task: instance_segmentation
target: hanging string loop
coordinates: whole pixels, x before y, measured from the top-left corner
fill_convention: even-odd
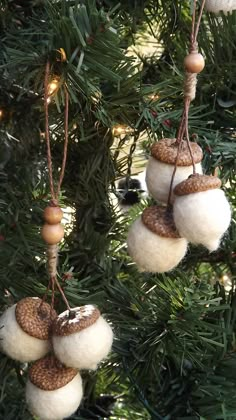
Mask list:
[[[50,63],[48,60],[45,67],[44,88],[44,100],[45,122],[45,133],[47,152],[47,164],[51,199],[48,206],[57,207],[59,206],[58,202],[61,188],[65,173],[66,164],[67,158],[68,144],[69,132],[68,127],[69,105],[69,94],[66,85],[64,85],[65,104],[64,117],[64,138],[63,155],[61,168],[59,178],[56,185],[53,178],[53,169],[50,137],[49,114],[49,107],[50,97],[49,93]],[[68,302],[57,278],[58,247],[57,243],[56,245],[48,245],[47,250],[47,266],[50,279],[49,280],[48,288],[42,301],[45,301],[49,289],[51,288],[52,295],[51,300],[51,307],[54,308],[55,292],[55,286],[56,286],[64,301],[68,310],[71,310]]]
[[[197,78],[197,73],[191,73],[186,71],[185,75],[184,86],[184,107],[179,127],[177,134],[176,143],[178,148],[176,157],[175,164],[171,179],[167,204],[168,204],[167,208],[171,206],[173,185],[176,172],[177,171],[179,155],[181,151],[181,145],[185,135],[187,143],[188,148],[191,158],[193,170],[193,174],[197,173],[196,172],[196,168],[192,151],[189,137],[188,124],[188,119],[190,104],[195,98],[196,94]],[[197,39],[198,35],[204,7],[205,3],[205,0],[202,1],[197,21],[196,22],[197,4],[197,0],[194,0],[193,4],[192,25],[191,33],[190,38],[190,46],[189,50],[190,54],[198,54],[198,44]]]

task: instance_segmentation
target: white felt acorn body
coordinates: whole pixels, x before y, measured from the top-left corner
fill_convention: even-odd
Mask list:
[[[225,196],[224,192],[220,190],[221,182],[219,178],[213,176],[201,175],[194,175],[176,186],[174,190],[175,198],[173,209],[174,220],[177,228],[181,234],[189,241],[195,244],[202,244],[211,251],[215,250],[219,247],[221,238],[228,228],[230,223],[231,215],[230,206]]]
[[[49,332],[53,318],[56,314],[47,303],[41,301],[41,299],[34,297],[28,297],[23,299],[5,311],[0,318],[0,350],[13,359],[22,362],[27,362],[34,361],[42,357],[49,352],[51,347],[49,339]]]
[[[152,206],[144,210],[141,217],[138,218],[132,225],[128,233],[127,243],[128,247],[128,251],[133,260],[137,265],[140,271],[153,272],[153,273],[158,272],[160,273],[172,270],[183,258],[187,250],[187,242],[185,238],[181,238],[174,225],[173,219],[171,211],[167,211],[166,207]]]
[[[52,341],[55,354],[58,359],[67,366],[70,366],[79,369],[95,370],[97,366],[108,354],[111,349],[113,338],[113,332],[110,326],[100,314],[99,310],[92,305],[85,305],[85,306],[74,308],[70,311],[65,311],[56,318],[53,325],[53,330]]]
[[[205,9],[210,12],[217,14],[221,11],[225,13],[230,12],[231,12],[234,10],[236,10],[236,0],[206,0],[205,5]]]
[[[76,411],[81,401],[83,394],[81,375],[74,369],[63,366],[54,356],[47,356],[46,357],[36,362],[31,368],[29,374],[29,378],[26,385],[26,401],[31,412],[41,420],[61,420],[70,416]]]
[[[151,156],[149,159],[146,171],[146,183],[149,192],[154,199],[163,203],[167,203],[170,185],[178,151],[178,145],[175,139],[162,139],[155,143],[151,148]],[[180,151],[178,157],[177,168],[173,184],[173,187],[188,177],[193,172],[191,156],[188,147],[187,142],[182,141]],[[196,166],[196,170],[200,173],[202,173],[201,161],[203,156],[202,150],[198,144],[193,142],[190,142],[193,158]]]

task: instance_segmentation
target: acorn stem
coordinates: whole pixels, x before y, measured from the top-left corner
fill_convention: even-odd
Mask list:
[[[76,316],[76,312],[72,310],[69,310],[69,313],[68,318],[70,319],[74,319]]]

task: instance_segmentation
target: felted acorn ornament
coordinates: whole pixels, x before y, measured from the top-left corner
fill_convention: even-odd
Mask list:
[[[133,223],[128,233],[127,243],[128,247],[128,251],[131,257],[138,267],[139,271],[143,271],[155,273],[161,273],[169,271],[176,267],[183,258],[187,250],[187,241],[185,238],[181,238],[174,224],[172,213],[171,211],[164,207],[156,206],[152,206],[145,209],[141,216]]]
[[[214,176],[202,175],[197,174],[190,177],[176,186],[174,190],[175,198],[173,209],[174,220],[177,228],[181,235],[185,237],[189,241],[195,244],[202,244],[211,251],[215,251],[219,247],[221,238],[228,228],[230,224],[231,214],[230,206],[223,191],[220,189],[221,183],[220,179]]]
[[[33,364],[29,372],[29,378],[26,385],[26,401],[32,414],[36,416],[40,420],[61,420],[70,416],[76,411],[81,401],[83,395],[82,382],[81,377],[77,370],[63,366],[54,356],[47,356]]]
[[[49,352],[51,347],[49,339],[50,328],[52,323],[52,319],[57,315],[55,311],[51,309],[50,305],[44,302],[40,299],[36,297],[28,297],[21,300],[16,304],[7,309],[0,318],[0,350],[13,359],[22,362],[29,362],[34,361],[42,357]]]
[[[146,182],[148,190],[151,196],[156,200],[163,203],[167,203],[172,175],[175,165],[178,149],[178,145],[175,139],[164,138],[153,144],[151,148],[151,156],[149,159],[146,171]],[[188,146],[186,141],[182,141],[177,164],[177,169],[173,183],[173,187],[188,177],[193,172],[192,165],[192,161]],[[194,142],[190,142],[193,158],[196,166],[196,170],[200,173],[202,173],[201,161],[203,156],[202,150],[198,144]],[[173,194],[172,199],[173,201]]]
[[[236,10],[236,0],[206,0],[205,5],[205,9],[210,12],[217,14],[222,11],[223,12],[225,13],[230,12],[230,13],[234,10]]]
[[[101,315],[99,310],[94,305],[84,305],[86,306],[77,307],[62,313],[54,320],[53,327],[53,333],[52,337],[53,347],[56,357],[67,366],[73,367],[79,369],[95,370],[100,362],[107,356],[111,349],[113,338],[113,332],[110,326]]]

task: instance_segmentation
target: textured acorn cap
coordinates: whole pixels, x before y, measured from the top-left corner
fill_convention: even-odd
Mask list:
[[[39,339],[46,340],[49,338],[50,328],[52,324],[52,320],[57,316],[56,312],[45,302],[42,303],[42,300],[36,297],[26,297],[18,302],[16,306],[15,313],[16,318],[17,322],[24,332],[25,332],[31,336]]]
[[[160,140],[151,146],[151,154],[153,158],[160,161],[165,163],[175,165],[178,149],[178,145],[175,138],[173,139],[166,138]],[[180,150],[178,158],[177,166],[192,166],[192,161],[188,146],[186,141],[182,141]],[[199,163],[203,157],[203,153],[201,148],[198,144],[194,142],[190,142],[192,153],[194,159],[194,163]]]
[[[92,305],[84,305],[86,306],[77,307],[70,310],[71,311],[67,310],[59,315],[53,322],[53,335],[60,336],[66,336],[80,331],[92,325],[96,322],[100,315],[100,311],[96,307]]]
[[[66,367],[53,356],[47,356],[35,362],[31,367],[29,371],[29,378],[32,383],[37,387],[43,390],[48,391],[52,391],[63,387],[69,383],[76,375],[78,373],[76,369]]]
[[[156,206],[152,206],[145,209],[142,214],[142,221],[147,228],[154,233],[162,237],[173,238],[181,238],[175,226],[173,218],[172,211],[164,207]]]
[[[195,174],[197,175],[192,175],[187,179],[178,184],[174,189],[174,194],[180,196],[194,193],[201,192],[213,189],[217,189],[221,187],[221,181],[218,177],[205,175]]]

